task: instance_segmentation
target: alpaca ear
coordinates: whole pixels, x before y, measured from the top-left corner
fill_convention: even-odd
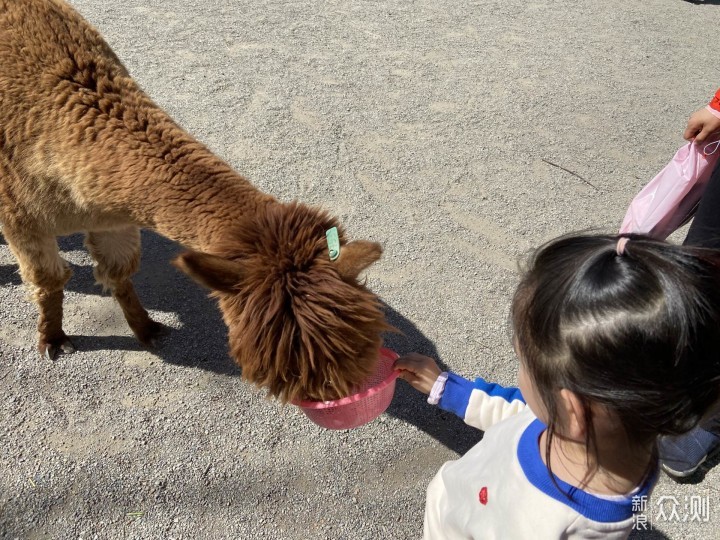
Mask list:
[[[173,265],[188,275],[198,283],[210,289],[227,293],[233,293],[243,274],[242,264],[213,255],[195,251],[188,251],[181,254],[172,261]]]
[[[336,262],[338,272],[343,277],[347,279],[356,279],[360,273],[380,258],[382,254],[382,248],[379,243],[361,240],[350,242],[342,247],[340,251],[340,255]]]

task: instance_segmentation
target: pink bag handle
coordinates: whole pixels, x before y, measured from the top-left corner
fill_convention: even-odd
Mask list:
[[[710,156],[715,154],[720,146],[720,139],[717,140],[709,143],[708,143],[703,147],[702,151],[705,156]],[[710,136],[717,135],[718,134],[714,134]],[[712,148],[711,151],[707,149]]]
[[[690,219],[695,211],[714,167],[720,156],[720,133],[714,133],[709,140],[699,144],[694,142],[689,143],[680,148],[670,162],[638,193],[629,206],[620,229],[620,235],[633,233],[644,234],[660,239],[664,239]]]

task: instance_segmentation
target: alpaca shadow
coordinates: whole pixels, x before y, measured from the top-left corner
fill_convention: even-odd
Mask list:
[[[16,265],[0,265],[0,286],[7,285],[21,285],[21,279]]]
[[[387,411],[388,414],[415,426],[458,454],[464,454],[482,438],[482,432],[465,424],[460,418],[427,403],[427,397],[413,388],[402,380],[398,379],[393,400]],[[437,359],[442,370],[452,370],[439,357],[438,352],[433,342],[428,338],[410,321],[386,304],[384,304],[387,321],[402,333],[391,333],[385,336],[385,346],[402,355],[415,352]]]
[[[0,286],[5,285],[17,285],[21,284],[21,280],[18,271],[17,265],[0,265]],[[0,227],[0,245],[6,245],[7,243],[4,238],[2,234],[2,230]]]
[[[683,0],[687,3],[689,3],[697,5],[720,5],[720,0]]]
[[[142,258],[140,271],[133,276],[133,282],[143,305],[153,316],[153,311],[172,314],[174,328],[160,341],[159,347],[150,351],[167,363],[185,367],[198,368],[229,376],[240,376],[240,371],[229,355],[227,345],[227,330],[215,301],[210,298],[207,291],[170,265],[169,261],[183,250],[182,246],[149,231],[142,231]],[[427,404],[426,397],[402,381],[398,381],[394,398],[387,412],[392,416],[414,425],[457,453],[463,454],[483,436],[481,432],[468,426],[454,415]],[[413,323],[385,304],[387,320],[402,333],[385,335],[385,345],[400,354],[415,352],[438,358],[438,352],[432,341],[422,334]],[[137,351],[146,350],[135,339],[123,321],[122,325],[110,331],[119,335],[70,335],[77,348],[82,351],[118,350]],[[65,289],[91,298],[105,293],[96,285],[90,265],[73,265],[73,275]],[[78,234],[57,239],[62,252],[84,251],[83,236]],[[15,265],[0,266],[0,285],[20,285],[21,281]]]
[[[106,350],[149,351],[168,363],[189,367],[197,367],[226,375],[239,375],[240,371],[229,357],[227,346],[227,332],[219,311],[207,291],[170,265],[170,260],[184,248],[152,232],[142,231],[142,257],[140,271],[133,276],[132,280],[142,304],[150,313],[151,317],[163,319],[152,311],[171,314],[173,327],[160,339],[158,347],[150,349],[143,347],[134,337],[120,314],[117,318],[123,322],[109,331],[117,335],[104,336],[72,334],[70,337],[77,349],[84,352]],[[72,265],[73,275],[64,289],[84,296],[83,301],[92,302],[92,297],[109,296],[95,282],[92,265]],[[76,234],[58,239],[60,252],[85,251],[82,234]],[[16,265],[2,265],[0,269],[0,285],[21,285],[21,279]],[[74,300],[65,298],[65,308]],[[118,304],[114,305],[118,315],[120,311]]]
[[[170,261],[179,253],[184,250],[182,246],[152,232],[142,230],[142,257],[140,270],[133,276],[132,280],[140,300],[153,318],[163,320],[162,314],[170,315],[171,326],[155,348],[145,348],[136,340],[123,320],[117,332],[125,332],[124,336],[99,337],[95,336],[74,336],[79,349],[86,351],[108,349],[147,350],[169,364],[202,369],[229,376],[240,376],[240,371],[230,358],[227,346],[227,330],[215,301],[209,297],[209,291],[198,285],[187,276],[170,265]],[[75,273],[67,288],[80,293],[90,295],[104,294],[95,283],[91,265],[73,268]],[[74,235],[59,242],[61,250],[82,249],[82,236]]]

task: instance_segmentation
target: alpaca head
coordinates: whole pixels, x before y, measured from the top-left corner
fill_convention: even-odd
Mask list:
[[[366,241],[346,241],[342,230],[338,227],[341,247],[339,257],[331,261],[325,231],[337,225],[326,213],[298,203],[274,203],[239,223],[221,240],[214,244],[210,253],[184,252],[173,263],[198,282],[213,290],[229,330],[230,351],[242,370],[243,378],[268,389],[270,394],[284,401],[301,399],[328,400],[347,395],[372,373],[376,365],[382,332],[389,329],[378,298],[358,280],[359,274],[382,255],[380,244]]]

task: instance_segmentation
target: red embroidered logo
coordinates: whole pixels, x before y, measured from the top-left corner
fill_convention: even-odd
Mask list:
[[[486,505],[488,501],[488,492],[487,487],[482,487],[482,488],[479,492],[479,502],[484,505]]]

